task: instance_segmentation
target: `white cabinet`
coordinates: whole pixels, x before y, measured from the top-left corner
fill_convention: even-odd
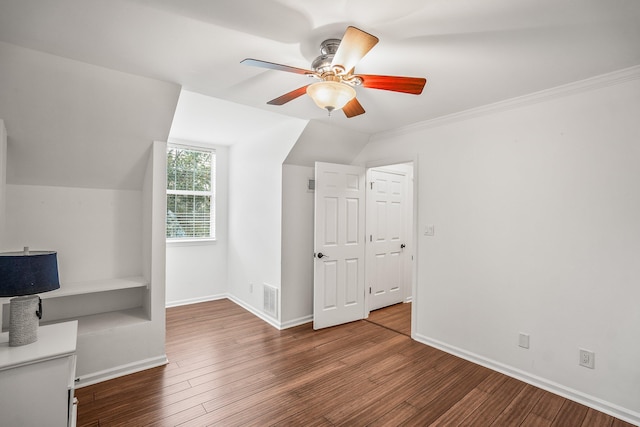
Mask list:
[[[38,329],[38,342],[18,347],[8,347],[8,333],[0,333],[0,425],[29,427],[34,426],[69,427],[75,425],[74,388],[76,359],[77,321],[43,326]]]

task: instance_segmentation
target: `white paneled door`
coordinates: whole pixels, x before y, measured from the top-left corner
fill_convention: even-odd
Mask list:
[[[315,255],[314,266],[314,329],[324,328],[365,318],[365,288],[364,281],[365,237],[365,171],[362,167],[317,162],[315,168]]]
[[[371,169],[368,174],[369,187],[367,197],[367,237],[369,241],[367,247],[367,284],[370,288],[369,293],[369,310],[374,310],[404,301],[405,282],[405,254],[406,207],[405,203],[406,177],[403,173]]]

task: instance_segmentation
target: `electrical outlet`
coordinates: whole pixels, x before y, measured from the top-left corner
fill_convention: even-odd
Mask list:
[[[519,340],[518,344],[520,348],[521,347],[527,349],[529,348],[529,334],[521,333],[519,333]]]
[[[595,353],[591,351],[583,349],[579,349],[579,365],[587,368],[594,369],[595,367]]]
[[[250,293],[253,293],[254,288],[253,283],[249,283],[249,289]]]

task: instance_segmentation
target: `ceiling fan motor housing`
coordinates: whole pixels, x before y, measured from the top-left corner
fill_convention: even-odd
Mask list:
[[[331,66],[334,56],[337,51],[341,41],[340,39],[327,39],[321,43],[320,48],[321,55],[316,58],[312,63],[312,69],[318,73],[323,74],[327,72],[333,71]]]

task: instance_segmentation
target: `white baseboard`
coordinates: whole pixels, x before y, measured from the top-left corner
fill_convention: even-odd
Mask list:
[[[313,321],[313,316],[310,315],[295,319],[282,323],[261,311],[230,294],[219,294],[210,296],[184,300],[169,302],[166,303],[166,308],[192,304],[223,299],[228,299],[248,311],[255,315],[272,326],[280,330],[286,329],[301,325]]]
[[[307,316],[306,316],[295,319],[285,322],[281,323],[281,328],[279,329],[286,329],[309,323],[313,321],[313,315],[309,315]]]
[[[156,357],[138,361],[128,364],[118,366],[105,370],[84,375],[76,379],[76,388],[79,388],[115,378],[141,371],[160,366],[166,365],[168,362],[166,355]]]
[[[228,298],[227,294],[220,294],[214,295],[206,296],[195,298],[173,301],[167,301],[165,304],[165,308],[187,305],[216,300]]]
[[[624,408],[614,404],[543,378],[531,374],[521,370],[484,357],[419,334],[415,334],[413,338],[417,341],[436,348],[448,353],[522,381],[542,389],[561,396],[599,411],[633,424],[640,426],[640,413]]]
[[[232,295],[227,295],[227,298],[241,307],[255,315],[272,326],[280,330],[283,329],[279,321],[269,316],[265,313],[260,311],[248,304]]]

